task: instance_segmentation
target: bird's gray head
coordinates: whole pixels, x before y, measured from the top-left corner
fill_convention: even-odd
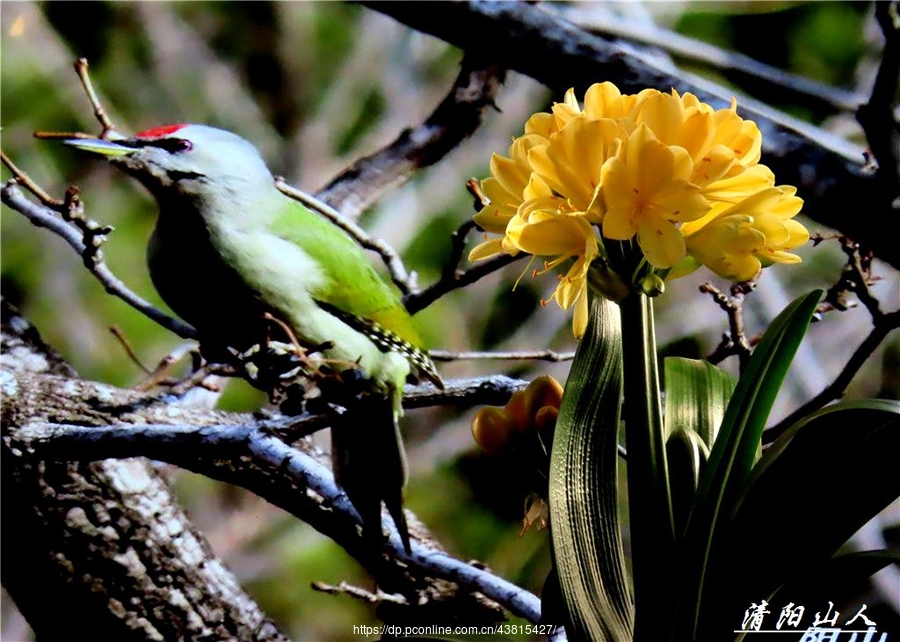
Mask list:
[[[271,188],[273,178],[256,148],[249,142],[230,132],[209,126],[196,124],[177,124],[159,127],[140,132],[133,137],[114,141],[87,139],[74,139],[65,141],[68,145],[108,157],[110,162],[136,177],[158,198],[163,199],[174,195],[191,196],[201,198],[212,193],[222,196],[241,193],[260,187]]]

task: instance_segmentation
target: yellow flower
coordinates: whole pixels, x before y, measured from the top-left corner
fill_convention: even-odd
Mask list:
[[[616,240],[627,240],[637,234],[638,242],[648,261],[654,266],[660,268],[672,267],[685,256],[684,238],[675,224],[700,218],[709,210],[709,205],[697,186],[690,182],[692,164],[687,152],[682,147],[668,146],[657,140],[652,131],[642,123],[616,155],[604,165],[601,180],[605,213],[602,220],[603,237]]]
[[[587,324],[588,305],[587,296],[587,275],[591,262],[600,255],[594,228],[582,215],[567,213],[555,213],[544,210],[534,210],[527,214],[518,214],[511,220],[507,229],[507,237],[511,245],[517,249],[536,256],[556,257],[544,264],[544,269],[534,274],[541,274],[554,269],[567,260],[576,259],[564,276],[560,276],[558,285],[552,297],[562,309],[567,309],[575,305],[573,320],[573,331],[577,339],[583,335]]]
[[[735,204],[720,203],[705,218],[684,225],[683,230],[687,235],[686,244],[689,253],[720,276],[737,281],[750,280],[763,267],[776,263],[799,263],[801,259],[788,251],[808,241],[810,235],[803,225],[793,219],[802,207],[802,199],[795,196],[796,189],[789,185],[763,189]]]
[[[474,218],[483,229],[503,236],[487,240],[471,250],[470,259],[522,252],[548,258],[539,275],[570,262],[552,297],[563,308],[575,307],[573,325],[577,337],[583,333],[587,319],[587,277],[592,261],[601,256],[604,264],[592,272],[592,288],[601,295],[620,299],[624,290],[680,276],[703,264],[724,277],[743,280],[751,277],[763,266],[801,260],[789,251],[808,240],[808,231],[794,219],[802,204],[792,187],[776,187],[772,170],[760,164],[761,135],[757,125],[738,116],[734,99],[729,107],[716,110],[693,95],[647,89],[633,95],[623,95],[612,83],[597,83],[586,91],[582,108],[571,88],[549,112],[536,113],[526,121],[524,135],[514,140],[507,156],[492,156],[491,177],[482,180],[482,190],[490,202]],[[629,248],[612,253],[609,243],[635,240],[643,255]],[[611,289],[597,284],[601,282],[616,285]]]
[[[745,121],[736,114],[736,105],[734,101],[729,109],[714,110],[711,106],[701,102],[693,94],[687,93],[680,97],[674,89],[670,95],[654,91],[642,92],[643,98],[635,111],[635,123],[647,125],[661,142],[671,146],[680,146],[688,152],[694,165],[691,178],[693,183],[703,186],[719,179],[735,175],[756,164],[760,158],[761,134],[753,121]]]
[[[630,116],[637,105],[645,94],[629,95],[622,95],[617,87],[609,82],[595,83],[587,90],[585,95],[583,115],[590,120],[604,119],[622,119]],[[652,92],[656,90],[644,90]]]
[[[481,190],[490,202],[474,218],[475,222],[486,231],[504,234],[507,224],[523,201],[523,193],[531,177],[531,169],[528,163],[528,153],[531,148],[547,143],[546,139],[533,135],[526,135],[514,140],[509,150],[509,158],[493,153],[490,163],[491,177],[481,181]]]
[[[569,121],[561,130],[550,137],[549,144],[534,147],[528,154],[528,161],[534,173],[555,193],[565,197],[571,210],[585,213],[591,218],[591,207],[600,185],[601,167],[618,149],[626,135],[617,122],[611,119],[593,120],[577,117]],[[600,219],[595,213],[592,222],[600,223]]]
[[[571,120],[579,115],[581,111],[572,89],[565,93],[564,103],[555,103],[551,109],[551,113],[539,112],[532,115],[526,122],[524,129],[526,135],[536,135],[548,139],[562,128]]]
[[[743,168],[747,168],[758,163],[761,156],[762,135],[758,127],[753,121],[745,120],[738,116],[736,112],[736,100],[732,99],[730,108],[715,111],[716,135],[714,143],[724,145],[734,152],[736,160]],[[689,97],[696,101],[696,97],[686,93],[685,100]]]
[[[527,159],[529,150],[540,145],[546,145],[546,139],[536,135],[526,135],[514,140],[509,150],[509,158],[493,153],[490,164],[491,176],[480,182],[482,192],[490,201],[473,219],[480,227],[486,231],[505,235],[507,226],[525,199],[532,199],[551,195],[550,189],[537,177],[533,177]],[[488,239],[474,248],[469,255],[469,260],[479,260],[501,253],[517,254],[505,237]]]
[[[702,191],[707,199],[714,202],[736,203],[750,195],[767,188],[774,187],[775,177],[771,170],[766,165],[754,165],[741,173],[709,183]]]

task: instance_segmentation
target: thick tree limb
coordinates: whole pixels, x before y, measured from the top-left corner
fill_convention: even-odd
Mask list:
[[[398,578],[385,577],[383,559],[372,560],[359,534],[359,518],[347,496],[335,483],[331,471],[310,454],[289,446],[269,431],[267,425],[249,421],[242,424],[185,425],[181,424],[128,424],[90,427],[46,422],[30,423],[17,430],[15,442],[33,451],[36,456],[51,459],[89,460],[144,456],[174,464],[208,476],[247,487],[274,504],[300,517],[331,538],[370,569],[382,588],[406,593],[412,587]],[[454,559],[431,544],[413,541],[412,554],[405,554],[391,519],[386,517],[382,525],[391,531],[391,555],[407,567],[406,572],[415,575],[420,571],[460,584],[464,589],[475,590],[501,603],[514,613],[536,623],[540,620],[540,601],[533,595],[490,573]]]
[[[2,411],[2,516],[4,521],[2,583],[40,639],[67,639],[89,631],[92,639],[137,640],[199,639],[286,640],[243,590],[175,503],[166,484],[144,460],[102,461],[83,463],[38,460],[16,445],[16,428],[32,421],[63,420],[77,416],[96,422],[112,418],[106,405],[110,388],[78,381],[73,371],[45,346],[29,323],[3,304],[2,366],[0,378],[4,400]],[[55,395],[33,383],[48,378],[67,382]],[[94,394],[94,404],[78,408],[75,400],[89,388]]]
[[[619,38],[658,48],[678,58],[706,65],[716,70],[732,71],[770,83],[780,92],[787,92],[797,102],[819,108],[825,106],[837,110],[853,111],[866,99],[861,94],[825,84],[807,77],[791,73],[759,61],[739,52],[726,50],[703,41],[654,24],[651,20],[641,21],[625,19],[615,16],[609,11],[600,13],[583,5],[567,5],[562,7],[562,13],[565,18],[591,32],[610,38]]]
[[[857,112],[857,119],[865,131],[871,152],[878,166],[874,177],[886,192],[892,191],[896,199],[900,200],[900,124],[896,119],[894,106],[900,81],[900,26],[897,15],[900,10],[900,4],[895,0],[891,2],[877,2],[875,8],[875,16],[885,38],[885,42],[882,57],[869,100],[866,104],[860,106]],[[900,215],[900,202],[895,202],[896,215]]]
[[[439,3],[363,2],[372,9],[391,16],[413,28],[438,37],[499,66],[525,73],[560,93],[572,86],[580,93],[593,82],[613,80],[623,91],[634,93],[647,86],[693,93],[706,102],[726,105],[735,92],[682,71],[676,75],[649,59],[639,58],[607,40],[576,27],[549,10],[531,3],[508,1],[489,2],[467,1]],[[900,236],[900,218],[890,204],[897,195],[880,187],[863,171],[863,151],[831,134],[780,113],[754,100],[739,97],[739,113],[756,121],[763,133],[764,162],[772,168],[781,183],[796,185],[805,201],[804,213],[821,224],[840,231],[874,251],[877,256],[900,269],[900,247],[894,240]]]

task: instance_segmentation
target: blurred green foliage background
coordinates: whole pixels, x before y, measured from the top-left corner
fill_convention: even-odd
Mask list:
[[[334,2],[70,2],[2,2],[2,149],[51,194],[61,195],[67,184],[79,185],[89,216],[116,229],[103,249],[109,265],[132,289],[164,308],[149,281],[142,255],[154,221],[154,203],[140,186],[105,166],[52,142],[32,139],[34,130],[99,131],[71,65],[77,57],[87,57],[96,89],[115,123],[124,134],[171,122],[204,122],[237,132],[258,146],[274,171],[311,193],[360,156],[376,151],[407,127],[422,121],[450,88],[462,53],[360,6]],[[172,469],[171,475],[192,517],[261,605],[293,639],[337,640],[351,638],[351,625],[376,622],[372,609],[349,598],[323,595],[309,588],[312,580],[335,584],[345,580],[373,589],[371,582],[342,550],[306,526],[243,491]],[[518,536],[526,493],[514,462],[496,462],[476,451],[468,430],[473,409],[447,408],[410,412],[404,422],[412,470],[406,502],[455,556],[483,561],[500,575],[539,593],[550,564],[546,530]],[[107,329],[116,325],[151,366],[179,344],[178,339],[103,292],[64,243],[5,207],[2,212],[2,292],[84,376],[128,387],[143,377]],[[575,3],[580,9],[613,13],[629,20],[648,20],[777,66],[865,94],[869,88],[880,45],[868,2],[802,2],[596,3]],[[486,176],[491,152],[504,153],[528,116],[558,98],[530,79],[511,73],[482,129],[438,165],[424,171],[363,216],[364,226],[399,249],[424,286],[438,277],[450,250],[450,233],[473,213],[465,179]],[[445,297],[417,316],[431,346],[448,350],[574,348],[567,313],[539,303],[553,290],[552,279],[523,278],[512,292],[523,265],[515,266]],[[864,309],[829,315],[811,331],[780,407],[781,414],[821,389],[834,377],[869,327]],[[713,350],[726,326],[723,313],[696,288],[712,275],[701,273],[674,283],[660,302],[659,330],[664,352],[698,357]],[[815,287],[827,287],[838,278],[843,258],[835,244],[804,248],[801,268],[771,268],[746,306],[750,333],[757,333],[791,297]],[[853,115],[787,103],[776,88],[685,61],[685,66],[861,142]],[[564,382],[567,364],[463,362],[440,366],[446,378],[501,372],[526,378],[549,373]],[[851,396],[897,395],[897,347],[867,365],[852,387]],[[245,385],[234,383],[221,403],[228,409],[254,409],[265,401]],[[897,306],[897,273],[878,263],[883,278],[875,290],[890,310]],[[14,618],[4,617],[4,639],[20,639],[28,629]]]

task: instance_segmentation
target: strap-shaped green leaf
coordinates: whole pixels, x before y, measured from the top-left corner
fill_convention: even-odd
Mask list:
[[[666,452],[670,491],[676,535],[680,536],[684,531],[692,508],[699,481],[709,456],[709,450],[699,435],[689,427],[675,431],[666,441]]]
[[[735,381],[729,374],[708,361],[676,357],[667,357],[664,361],[664,378],[666,393],[665,427],[668,438],[677,430],[690,429],[697,433],[708,448],[712,448],[716,434],[722,422],[726,408],[735,387]]]
[[[859,596],[859,588],[869,577],[892,564],[900,564],[900,551],[893,549],[878,549],[838,554],[816,567],[815,571],[803,575],[781,586],[775,593],[770,603],[786,604],[789,600],[799,605],[824,604],[829,601],[836,603],[846,603],[855,601]]]
[[[823,293],[817,290],[794,301],[773,321],[755,350],[732,395],[698,490],[697,499],[688,526],[683,549],[685,582],[679,605],[677,624],[673,640],[701,640],[700,619],[706,594],[705,582],[712,569],[712,557],[723,526],[729,521],[736,501],[748,484],[766,421],[794,356]]]
[[[682,534],[692,507],[699,481],[709,456],[709,450],[724,416],[725,410],[736,382],[730,375],[707,361],[668,356],[664,361],[664,376],[666,392],[665,417],[667,464],[676,530],[676,534]]]
[[[777,604],[782,607],[789,605],[803,606],[817,604],[825,605],[829,600],[836,604],[854,603],[858,598],[860,586],[871,576],[891,564],[900,564],[900,553],[890,549],[880,549],[837,555],[814,569],[780,587],[774,594],[765,598],[771,604]],[[748,602],[732,604],[730,608],[714,605],[721,617],[718,626],[718,630],[729,631],[736,630],[735,623],[741,623],[746,608],[761,598],[757,598]],[[752,630],[749,634],[739,634],[734,638],[734,642],[752,642],[758,638]],[[847,638],[848,642],[853,639],[848,632]],[[872,637],[870,642],[875,642],[876,638]]]
[[[736,512],[723,547],[724,563],[736,571],[740,569],[741,582],[732,589],[732,603],[740,604],[746,599],[769,594],[786,581],[798,582],[826,563],[853,534],[900,495],[900,477],[896,469],[897,454],[900,450],[900,401],[874,399],[835,404],[809,416],[794,425],[773,444],[754,469],[752,482]]]
[[[554,558],[568,617],[566,630],[570,640],[631,641],[633,624],[633,609],[619,527],[617,473],[619,414],[622,390],[621,322],[617,305],[595,296],[591,303],[587,330],[579,345],[565,388],[552,447],[549,487],[549,498]]]

